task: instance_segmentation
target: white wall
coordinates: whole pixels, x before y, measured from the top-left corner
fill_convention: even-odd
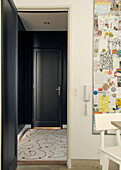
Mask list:
[[[49,5],[54,7],[56,5],[72,5],[72,83],[73,81],[72,88],[72,92],[74,87],[75,87],[79,89],[79,95],[76,97],[72,96],[72,118],[71,116],[72,134],[71,136],[72,140],[72,147],[71,158],[74,159],[97,159],[99,158],[98,151],[99,143],[99,136],[97,135],[92,135],[92,102],[88,102],[88,114],[87,118],[84,114],[83,90],[83,84],[88,84],[92,86],[92,39],[93,33],[92,35],[93,25],[93,1],[91,0],[83,0],[85,1],[79,0],[33,0],[14,0],[15,4],[16,4],[17,8],[40,8],[45,5],[49,6]],[[107,136],[106,141],[110,143],[110,144],[115,143],[114,138],[114,136]]]

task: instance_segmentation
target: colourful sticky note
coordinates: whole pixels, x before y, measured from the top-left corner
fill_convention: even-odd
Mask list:
[[[121,98],[118,98],[118,99],[115,103],[117,106],[121,108]]]
[[[102,112],[93,112],[93,114],[102,114]]]
[[[108,74],[108,71],[105,71],[105,74]]]
[[[99,96],[99,112],[109,112],[109,96]]]

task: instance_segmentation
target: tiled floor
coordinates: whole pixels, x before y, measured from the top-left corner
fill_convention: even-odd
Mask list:
[[[100,164],[99,166],[99,161],[91,160],[93,161],[89,160],[72,160],[72,168],[70,169],[75,170],[102,170]],[[68,168],[64,165],[55,166],[45,165],[34,166],[30,165],[31,166],[18,166],[17,170],[67,170]],[[114,164],[116,163],[110,162],[110,165],[109,170],[118,170],[118,165]]]

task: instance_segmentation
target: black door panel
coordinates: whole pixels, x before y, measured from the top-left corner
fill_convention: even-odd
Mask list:
[[[48,127],[52,127],[53,126],[60,127],[61,125],[61,95],[58,95],[58,91],[57,89],[59,85],[61,88],[61,50],[57,49],[42,49],[40,50],[35,50],[34,55],[34,120],[33,122],[34,126]]]

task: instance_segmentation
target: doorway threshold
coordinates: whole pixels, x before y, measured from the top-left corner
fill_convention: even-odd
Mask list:
[[[35,127],[32,129],[61,129],[61,127]]]

